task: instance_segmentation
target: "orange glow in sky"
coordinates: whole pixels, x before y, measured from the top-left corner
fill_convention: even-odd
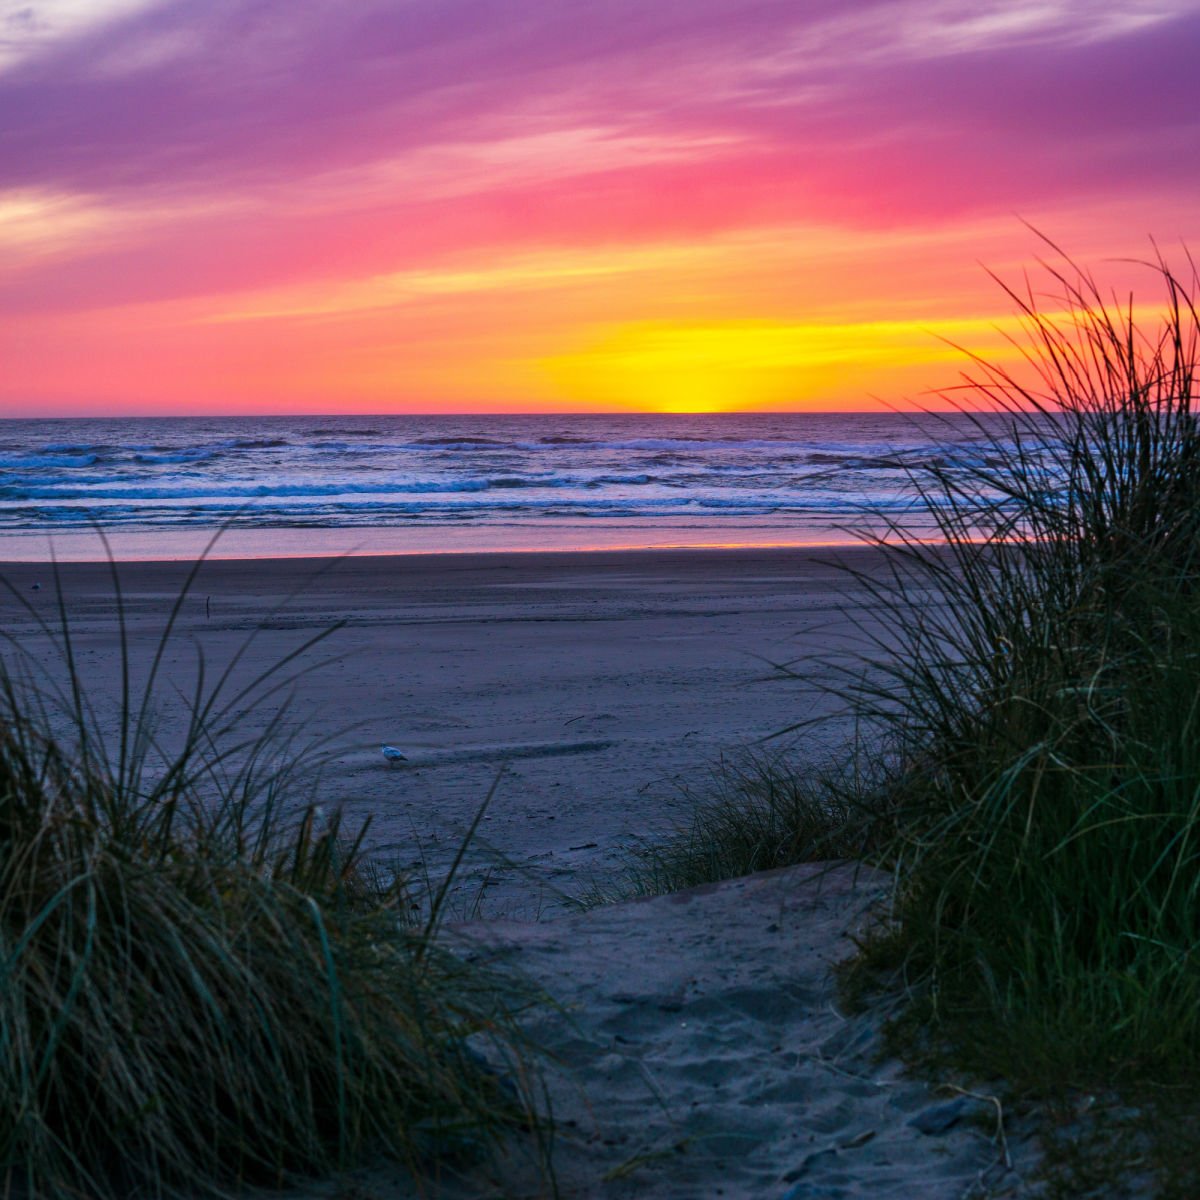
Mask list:
[[[0,51],[0,415],[358,411],[685,411],[852,409],[928,401],[928,389],[954,384],[965,360],[948,343],[1004,357],[1013,308],[983,267],[1014,283],[1042,247],[1021,219],[1055,237],[1087,266],[1200,239],[1200,118],[1189,92],[1200,14],[1193,3],[1092,0],[977,2],[708,0],[670,7],[611,0],[580,6],[535,0],[502,17],[485,0],[365,0],[348,7],[306,0],[281,8],[200,0],[42,0],[35,19],[9,21]],[[1123,288],[1137,268],[1108,263],[1102,273]]]

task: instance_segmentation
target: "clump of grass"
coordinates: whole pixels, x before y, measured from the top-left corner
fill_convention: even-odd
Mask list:
[[[896,834],[889,850],[901,880],[892,924],[876,938],[866,961],[899,963],[914,986],[916,1025],[972,1070],[1042,1089],[1197,1085],[1200,1080],[1200,434],[1197,409],[1200,345],[1196,274],[1183,281],[1161,259],[1150,265],[1163,289],[1161,308],[1145,321],[1073,266],[1048,267],[1056,292],[1049,306],[1031,291],[1011,292],[1025,323],[1021,368],[977,362],[961,406],[976,435],[971,460],[949,439],[944,460],[913,475],[923,519],[934,522],[944,544],[928,546],[898,520],[882,538],[893,568],[886,580],[859,577],[888,618],[878,663],[848,691],[862,718],[882,726],[893,755],[879,811]]]
[[[44,653],[26,641],[0,664],[0,1169],[6,1190],[40,1196],[216,1195],[347,1167],[368,1154],[390,1153],[418,1171],[437,1155],[494,1151],[510,1130],[534,1124],[534,1081],[514,1018],[521,1002],[511,983],[461,961],[435,943],[431,927],[412,928],[403,884],[378,879],[362,854],[364,828],[349,837],[336,816],[323,823],[311,806],[297,815],[287,803],[313,764],[289,746],[281,763],[269,739],[238,740],[246,705],[277,690],[286,669],[234,687],[228,670],[209,686],[200,670],[184,733],[174,749],[159,742],[153,702],[165,650],[187,588],[140,683],[124,637],[116,721],[91,709],[65,614],[41,631],[62,652],[61,686],[32,674],[20,652]]]
[[[590,897],[590,901],[656,895],[799,863],[861,856],[864,850],[864,829],[849,799],[850,791],[829,772],[804,769],[784,755],[757,755],[721,762],[707,787],[698,794],[686,786],[682,794],[690,809],[690,821],[673,836],[641,845],[631,853],[624,878],[611,895]]]

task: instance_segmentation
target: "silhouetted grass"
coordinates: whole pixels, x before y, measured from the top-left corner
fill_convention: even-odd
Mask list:
[[[1195,1087],[1200,1077],[1200,489],[1196,385],[1200,362],[1195,271],[1185,283],[1159,260],[1163,307],[1144,321],[1072,266],[1050,270],[1057,293],[1048,313],[1032,292],[1012,293],[1026,324],[1023,375],[980,361],[961,401],[981,443],[969,462],[954,454],[914,475],[924,520],[935,521],[945,545],[925,546],[898,520],[887,532],[892,574],[858,579],[886,615],[886,635],[871,671],[846,688],[862,719],[881,727],[890,748],[889,783],[876,807],[894,836],[889,852],[901,881],[892,925],[878,934],[864,961],[900,966],[913,988],[909,1038],[949,1047],[957,1063],[1039,1089]],[[970,418],[970,406],[982,403],[1004,415]]]
[[[278,712],[264,738],[238,735],[248,704],[280,694],[294,656],[245,686],[232,683],[236,662],[209,683],[201,664],[182,736],[173,748],[159,741],[155,709],[166,649],[187,589],[181,595],[151,663],[140,671],[127,652],[119,588],[116,597],[123,642],[116,714],[93,709],[64,608],[42,634],[59,648],[61,672],[40,674],[34,665],[46,644],[11,643],[0,670],[0,1166],[7,1195],[110,1197],[221,1194],[348,1166],[368,1154],[389,1153],[419,1171],[435,1157],[488,1154],[514,1127],[536,1128],[534,1077],[514,1017],[525,1000],[510,981],[465,963],[437,945],[431,927],[411,928],[403,884],[378,879],[362,856],[363,828],[348,836],[339,819],[289,807],[314,765],[285,738]]]

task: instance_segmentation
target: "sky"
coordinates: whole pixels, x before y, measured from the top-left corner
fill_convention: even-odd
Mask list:
[[[1194,98],[1200,4],[1158,0],[159,0],[0,0],[0,416],[188,413],[833,410],[926,403],[963,370],[962,348],[1005,359],[1013,307],[989,272],[1015,285],[1046,250],[1031,225],[1123,293],[1146,279],[1128,259],[1200,244],[1200,108]]]

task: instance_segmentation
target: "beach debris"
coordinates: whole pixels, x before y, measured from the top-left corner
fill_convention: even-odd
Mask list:
[[[873,1139],[876,1135],[877,1131],[873,1129],[867,1129],[838,1143],[838,1149],[845,1150],[859,1148]]]
[[[962,1095],[953,1100],[931,1106],[919,1113],[908,1122],[909,1126],[926,1135],[936,1135],[944,1133],[958,1123],[968,1106],[968,1100]]]
[[[439,766],[478,762],[491,764],[518,759],[540,758],[598,752],[612,748],[616,743],[611,740],[588,740],[580,741],[459,745],[451,749],[439,750],[423,750],[420,755],[421,766]]]
[[[40,591],[42,585],[38,582],[33,582],[31,590],[36,591]]]
[[[381,744],[381,750],[382,754],[389,764],[400,762],[408,761],[408,757],[402,751],[395,747],[387,744]]]

